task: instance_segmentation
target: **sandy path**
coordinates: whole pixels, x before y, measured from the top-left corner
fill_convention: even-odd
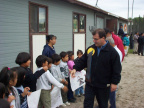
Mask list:
[[[136,55],[130,54],[124,59],[124,60],[122,64],[122,71],[121,75],[122,75],[121,81],[119,85],[119,89],[117,93],[117,108],[144,108],[144,56],[139,56],[135,54]],[[76,103],[71,103],[71,105],[64,108],[83,108],[83,103],[84,97],[78,97]],[[96,107],[96,103],[95,101],[95,105]]]

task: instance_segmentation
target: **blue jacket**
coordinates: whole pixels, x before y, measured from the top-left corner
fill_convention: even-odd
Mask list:
[[[124,46],[129,46],[130,42],[128,38],[129,37],[125,37],[124,36],[123,41]]]
[[[44,55],[51,58],[52,55],[56,53],[54,47],[52,49],[47,43],[44,47],[42,54],[43,55]]]

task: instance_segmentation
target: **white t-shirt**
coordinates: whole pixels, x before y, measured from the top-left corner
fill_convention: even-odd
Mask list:
[[[120,59],[120,64],[122,61],[122,53],[115,44],[115,47],[114,47],[117,52],[118,52]]]
[[[52,75],[49,71],[48,69],[47,72],[43,73],[37,80],[36,87],[37,90],[41,89],[48,90],[52,89],[51,88],[51,84],[52,84],[58,87],[59,88],[63,88],[64,86],[64,85],[57,81]],[[39,68],[36,70],[41,70],[42,68],[43,67]]]

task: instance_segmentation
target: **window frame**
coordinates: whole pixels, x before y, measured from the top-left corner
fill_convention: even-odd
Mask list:
[[[73,29],[73,33],[86,33],[86,14],[76,13],[78,12],[73,12],[73,17],[75,15],[78,15],[78,32],[74,32],[74,27],[72,29]],[[80,32],[80,16],[84,16],[85,18],[84,23],[85,23],[84,27],[84,31],[82,32]],[[72,16],[72,22],[73,26],[74,26],[73,19],[73,18]]]
[[[35,34],[43,34],[47,35],[48,33],[48,6],[35,3],[31,2],[29,2],[29,33],[34,35]],[[30,7],[32,5],[38,6],[37,11],[37,28],[38,32],[31,32],[31,23],[30,14],[31,16]],[[39,8],[45,8],[46,10],[46,14],[45,12],[46,17],[45,22],[46,20],[46,30],[42,32],[39,31]]]

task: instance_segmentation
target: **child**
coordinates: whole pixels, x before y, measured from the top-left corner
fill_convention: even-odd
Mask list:
[[[55,55],[55,49],[53,45],[55,45],[57,37],[53,35],[47,35],[46,37],[47,43],[44,47],[42,54],[43,55],[44,55],[51,58],[54,53]]]
[[[19,95],[15,87],[14,86],[16,85],[17,81],[17,75],[16,68],[13,68],[9,70],[8,67],[5,67],[5,69],[4,67],[0,73],[0,82],[4,84],[5,86],[5,98],[9,100],[7,101],[12,104],[11,105],[15,106],[13,107],[16,108],[20,108],[20,100]],[[27,92],[26,90],[24,94],[27,94],[28,90]],[[21,95],[23,96],[22,93]]]
[[[17,83],[15,87],[16,87],[18,92],[20,96],[21,102],[21,108],[28,108],[27,99],[26,95],[30,95],[30,92],[25,92],[30,90],[30,88],[29,87],[23,88],[23,84],[25,77],[25,73],[27,72],[24,68],[20,67],[16,67],[17,71],[18,77]]]
[[[4,99],[5,95],[5,87],[3,83],[0,83],[0,99]]]
[[[76,98],[74,98],[72,88],[71,90],[70,79],[68,77],[68,87],[69,91],[68,89],[68,95],[67,95],[69,103],[70,102],[75,102],[76,100]],[[68,53],[69,60],[67,64],[68,64],[68,68],[71,70],[72,70],[74,65],[74,60],[73,62],[74,58],[74,53],[71,51],[66,52]]]
[[[126,57],[128,55],[128,51],[130,42],[128,36],[128,34],[125,34],[125,38],[124,36],[123,41],[125,53]]]
[[[47,69],[47,66],[42,68],[41,70],[37,71],[33,74],[32,70],[29,68],[28,67],[30,66],[31,60],[30,61],[31,58],[29,54],[25,52],[20,52],[22,53],[19,53],[15,61],[17,65],[18,63],[20,66],[21,67],[25,69],[26,70],[24,84],[23,82],[23,87],[29,87],[31,92],[36,91],[36,82],[39,77],[46,71],[47,71],[48,67]]]
[[[82,87],[81,85],[81,87],[75,90],[75,95],[79,97],[81,96],[79,95],[84,95],[83,85]],[[78,50],[77,52],[77,56],[79,56],[73,61],[76,62],[77,62],[82,55],[83,55],[83,51],[82,50]]]
[[[68,82],[66,81],[64,76],[60,70],[60,67],[59,66],[61,57],[57,54],[53,54],[55,55],[52,55],[53,65],[52,63],[51,72],[52,74],[57,80],[58,81],[64,84],[64,85],[68,85]],[[67,101],[67,99],[66,94],[62,92],[62,98],[64,99],[63,104],[62,106],[66,106],[67,105],[65,104],[70,105]]]
[[[42,89],[41,92],[40,100],[39,101],[38,108],[43,108],[44,105],[44,108],[51,108],[51,99],[50,95],[51,87],[51,83],[56,86],[60,88],[63,88],[61,89],[65,92],[67,91],[67,87],[57,81],[51,74],[47,69],[47,72],[46,72],[37,79],[37,85],[36,83],[37,90]],[[41,70],[44,66],[48,66],[47,57],[42,55],[41,55],[39,56],[38,56],[36,60],[36,64],[38,68],[37,70]]]
[[[52,65],[52,59],[48,57],[47,56],[48,68],[48,69],[50,72],[51,73],[50,69]]]
[[[68,54],[66,52],[62,52],[60,53],[61,59],[61,61],[59,65],[60,67],[60,69],[62,73],[66,80],[67,78],[68,80],[69,75],[69,71],[67,63],[68,59]],[[71,105],[70,104],[67,100],[67,94],[66,94],[62,92],[61,91],[63,102],[64,103],[67,105]]]

